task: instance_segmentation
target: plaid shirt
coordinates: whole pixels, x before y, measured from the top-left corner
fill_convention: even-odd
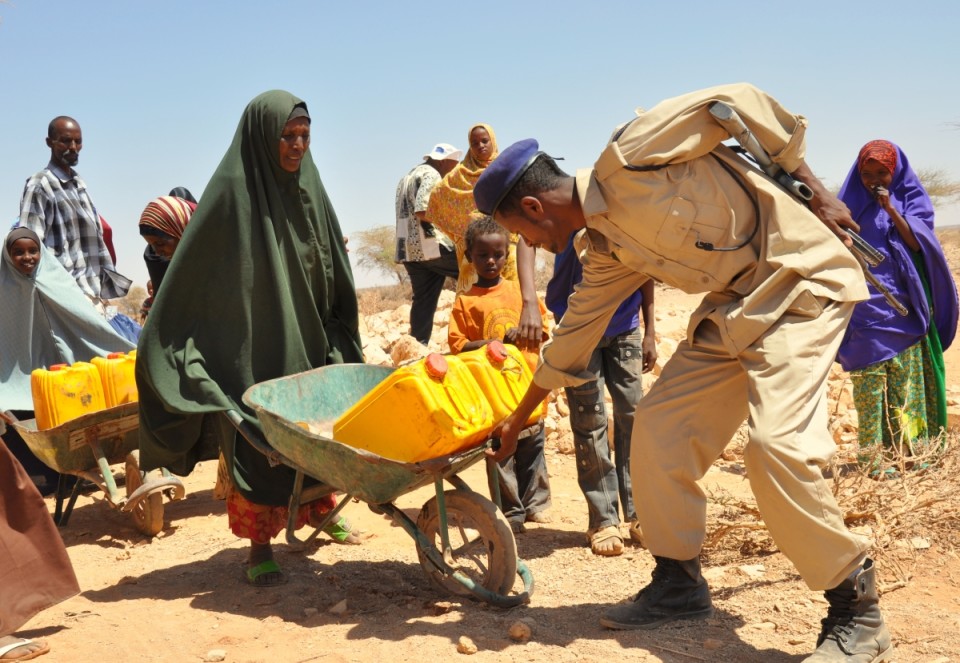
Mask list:
[[[64,267],[75,279],[81,290],[91,298],[99,299],[101,294],[101,275],[104,268],[113,270],[114,266],[104,241],[101,227],[96,210],[90,199],[84,182],[74,170],[66,173],[51,161],[47,167],[27,180],[21,200],[20,225],[30,229],[37,233],[46,246],[53,250]]]

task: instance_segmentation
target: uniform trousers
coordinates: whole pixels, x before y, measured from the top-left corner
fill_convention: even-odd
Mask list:
[[[824,310],[816,317],[788,312],[748,347],[737,353],[717,322],[705,319],[667,362],[659,379],[638,405],[634,427],[631,465],[635,502],[644,506],[637,514],[650,553],[680,561],[698,557],[705,536],[706,498],[698,483],[746,418],[750,437],[743,452],[747,475],[765,524],[779,549],[789,558],[811,590],[825,590],[837,586],[863,561],[869,541],[850,532],[821,469],[835,452],[836,446],[828,431],[827,378],[854,305],[818,299]]]

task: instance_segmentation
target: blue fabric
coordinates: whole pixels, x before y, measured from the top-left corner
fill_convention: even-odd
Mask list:
[[[836,358],[845,370],[853,370],[892,358],[924,337],[932,321],[945,350],[951,344],[956,334],[958,315],[957,289],[939,242],[934,232],[934,210],[930,199],[901,149],[895,145],[898,155],[897,164],[889,190],[891,203],[907,222],[920,244],[924,268],[931,288],[932,302],[928,302],[920,275],[907,247],[889,216],[876,201],[872,193],[862,184],[857,163],[853,165],[838,195],[849,208],[854,219],[861,227],[860,235],[885,256],[885,261],[870,270],[909,310],[909,316],[900,317],[874,288],[870,287],[870,299],[857,304]]]
[[[41,245],[41,258],[32,274],[27,276],[17,271],[7,251],[3,249],[3,258],[0,262],[0,350],[0,409],[33,410],[30,380],[32,370],[54,364],[90,361],[93,357],[132,350],[136,345],[118,334],[97,311],[75,281],[49,249]]]
[[[139,339],[142,326],[129,317],[123,314],[118,314],[109,320],[110,326],[121,336],[132,343],[136,344]]]
[[[574,288],[582,279],[582,266],[573,244],[574,235],[572,235],[565,249],[555,256],[554,272],[548,284],[545,295],[545,305],[553,314],[558,323],[567,309],[567,301]],[[642,292],[638,289],[617,308],[605,332],[604,337],[613,337],[638,328],[640,324],[639,317],[639,310],[642,303]]]

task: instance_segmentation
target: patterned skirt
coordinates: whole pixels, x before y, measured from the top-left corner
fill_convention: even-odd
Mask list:
[[[256,504],[246,499],[230,482],[227,487],[226,501],[227,505],[228,521],[231,531],[240,538],[250,539],[253,543],[266,544],[286,527],[288,508]],[[336,498],[332,494],[301,506],[298,510],[295,529],[299,529],[312,520],[318,521],[336,506]]]
[[[945,376],[942,351],[935,331],[894,357],[851,372],[855,404],[859,421],[858,439],[861,449],[872,448],[880,443],[887,449],[897,448],[901,455],[911,455],[916,443],[938,437],[946,427]]]

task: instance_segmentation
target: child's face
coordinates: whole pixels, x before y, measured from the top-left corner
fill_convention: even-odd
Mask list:
[[[505,235],[497,233],[478,236],[474,240],[470,253],[470,259],[476,270],[480,284],[493,282],[495,284],[498,280],[507,258],[508,250],[508,239]]]
[[[9,248],[9,252],[14,264],[18,271],[25,275],[30,275],[35,269],[40,259],[40,250],[38,244],[31,239],[25,237],[16,240]]]
[[[156,254],[168,260],[171,259],[179,243],[179,239],[168,236],[146,235],[142,237],[154,250]]]

